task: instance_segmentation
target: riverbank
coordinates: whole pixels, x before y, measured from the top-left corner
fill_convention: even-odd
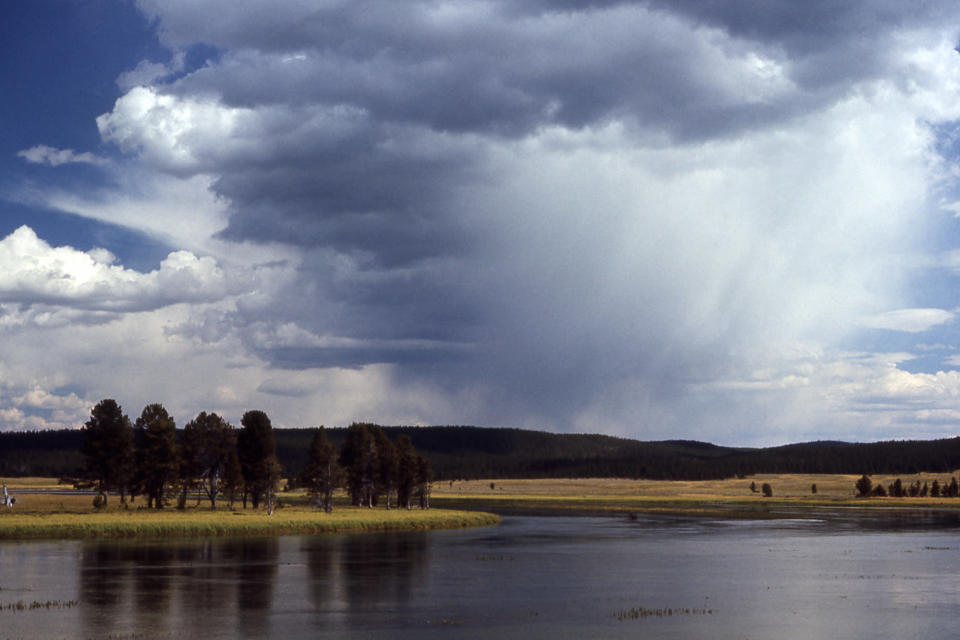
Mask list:
[[[771,474],[723,480],[695,481],[672,481],[613,479],[530,479],[450,481],[434,485],[432,504],[445,508],[488,511],[503,515],[627,515],[640,513],[732,518],[791,518],[824,511],[900,512],[904,513],[955,512],[960,516],[960,498],[908,498],[856,497],[855,483],[859,476],[832,474]],[[905,487],[917,481],[930,484],[935,480],[942,484],[949,481],[949,474],[912,474],[897,476],[872,476],[873,483],[886,485],[899,478]],[[764,496],[762,490],[764,484],[770,485],[773,496]]]
[[[267,515],[265,511],[192,508],[181,511],[169,508],[163,511],[120,509],[84,513],[51,511],[47,513],[19,513],[8,509],[0,515],[0,540],[104,538],[154,538],[310,534],[373,531],[405,531],[490,526],[499,523],[500,517],[489,513],[443,509],[411,510],[338,507],[330,514],[307,507],[287,507],[276,510],[273,515]]]
[[[18,478],[6,480],[9,493],[18,500],[13,508],[0,508],[0,540],[107,538],[150,538],[313,534],[347,532],[424,530],[490,526],[500,523],[499,516],[484,512],[439,508],[425,510],[387,509],[381,507],[373,509],[349,506],[341,497],[331,514],[308,506],[306,497],[302,492],[281,494],[278,508],[269,516],[264,509],[242,509],[237,502],[232,507],[222,499],[217,510],[210,510],[208,501],[191,498],[186,509],[167,508],[159,511],[146,509],[142,496],[124,507],[117,495],[110,495],[108,507],[99,510],[92,507],[93,496],[48,478]]]
[[[205,500],[192,498],[186,510],[169,509],[159,512],[143,509],[142,497],[127,508],[120,507],[118,496],[111,496],[107,510],[92,509],[92,496],[74,492],[70,486],[58,485],[55,479],[37,478],[8,479],[8,488],[19,501],[13,509],[0,509],[0,539],[48,538],[208,536],[274,534],[301,534],[357,531],[455,528],[494,525],[501,515],[608,515],[628,517],[651,514],[738,519],[813,518],[826,514],[887,514],[914,519],[929,517],[960,521],[960,498],[857,498],[855,486],[858,475],[772,474],[722,480],[696,481],[666,481],[598,478],[576,479],[506,479],[435,482],[432,491],[433,510],[396,510],[355,508],[348,506],[345,495],[337,495],[332,515],[310,508],[303,492],[281,493],[280,508],[271,517],[262,511],[227,508],[224,500],[219,511],[210,511]],[[905,487],[917,482],[945,486],[952,476],[948,474],[915,474],[898,476],[872,476],[873,483],[887,486],[899,478]],[[771,486],[772,496],[763,496],[764,484]]]

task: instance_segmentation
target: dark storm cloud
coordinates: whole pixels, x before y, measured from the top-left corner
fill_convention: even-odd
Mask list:
[[[282,102],[288,104],[349,104],[362,109],[378,121],[417,123],[433,130],[523,135],[545,124],[580,127],[611,119],[625,120],[644,130],[696,140],[793,115],[814,90],[836,86],[881,71],[896,31],[941,16],[939,9],[891,3],[701,2],[431,3],[353,2],[318,9],[289,7],[251,16],[203,19],[204,6],[162,13],[172,41],[183,44],[202,40],[232,50],[220,63],[195,73],[183,82],[183,91],[217,91],[228,104],[250,106]],[[764,54],[787,64],[785,73],[798,89],[768,101],[740,94],[737,87],[717,82],[714,55],[736,56],[749,52]],[[730,37],[723,45],[711,32]]]
[[[384,362],[446,391],[486,388],[489,420],[505,423],[547,416],[561,424],[595,420],[624,424],[635,410],[655,422],[660,408],[679,402],[687,383],[722,378],[737,350],[778,337],[805,337],[840,297],[844,320],[873,301],[858,289],[878,272],[873,247],[901,231],[897,197],[871,199],[870,188],[890,175],[906,176],[907,209],[923,187],[888,158],[876,177],[862,159],[877,153],[866,145],[887,123],[879,121],[851,134],[849,156],[824,113],[879,78],[908,86],[913,69],[902,53],[904,31],[942,19],[938,9],[889,3],[711,2],[241,2],[139,2],[157,20],[164,43],[183,50],[202,42],[220,53],[211,63],[154,90],[164,98],[232,110],[223,141],[199,125],[156,164],[165,171],[214,175],[213,190],[230,205],[229,225],[220,234],[231,241],[293,245],[302,259],[295,277],[259,299],[239,303],[235,317],[246,345],[278,368],[352,367]],[[143,150],[181,127],[177,119],[126,146]],[[838,121],[874,111],[867,105],[836,116]],[[286,323],[306,330],[307,336],[280,335]],[[807,133],[803,119],[822,117]],[[897,111],[889,122],[914,121]],[[777,140],[747,140],[766,133]]]
[[[624,2],[548,3],[430,3],[350,2],[315,8],[309,3],[222,13],[217,3],[165,4],[155,7],[168,41],[183,46],[204,41],[227,51],[219,61],[187,76],[169,90],[182,96],[216,94],[225,105],[265,111],[260,132],[251,132],[255,156],[217,157],[208,169],[219,175],[215,190],[232,202],[233,212],[225,237],[362,251],[387,267],[445,254],[461,254],[475,243],[456,214],[455,188],[484,177],[483,150],[463,137],[522,138],[550,125],[577,129],[621,122],[648,144],[694,143],[784,121],[833,100],[855,80],[881,71],[891,35],[902,23],[916,21],[919,11],[898,5],[803,3],[628,3]],[[749,67],[751,54],[781,65],[779,79],[766,80]],[[330,120],[345,130],[332,134]]]

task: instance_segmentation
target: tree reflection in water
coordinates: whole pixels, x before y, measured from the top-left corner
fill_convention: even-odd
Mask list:
[[[315,536],[302,538],[301,550],[308,567],[309,591],[315,610],[322,612],[374,612],[386,602],[391,609],[401,608],[410,601],[413,586],[422,580],[428,563],[429,533],[421,532],[404,534],[374,534],[339,536]]]
[[[110,541],[83,543],[79,565],[79,584],[84,636],[102,636],[131,633],[137,636],[183,636],[203,638],[276,635],[278,631],[270,625],[286,626],[295,622],[298,627],[323,628],[356,619],[358,613],[401,610],[411,598],[414,586],[423,579],[428,562],[429,534],[425,533],[395,534],[324,535],[295,538],[237,538],[171,542]],[[283,587],[277,588],[279,568],[285,566]]]

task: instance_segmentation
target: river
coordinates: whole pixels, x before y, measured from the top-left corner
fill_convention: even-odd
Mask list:
[[[637,518],[506,517],[499,527],[455,531],[163,541],[79,541],[0,543],[0,637],[5,638],[396,638],[599,638],[622,637],[681,638],[938,638],[955,636],[960,592],[960,529],[955,524],[903,519],[827,517],[753,521],[641,516]]]

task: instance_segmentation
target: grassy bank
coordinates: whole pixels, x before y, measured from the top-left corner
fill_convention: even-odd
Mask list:
[[[301,506],[277,510],[271,517],[264,512],[196,509],[155,511],[114,511],[83,513],[52,512],[47,514],[9,513],[0,514],[0,539],[139,537],[200,537],[234,535],[307,534],[342,532],[439,529],[493,525],[500,521],[498,517],[486,513],[439,509],[409,511],[342,507],[329,514]]]
[[[14,509],[0,509],[0,539],[48,538],[201,536],[314,533],[383,530],[410,530],[483,526],[498,523],[498,514],[565,514],[572,515],[650,513],[737,518],[771,518],[794,517],[817,512],[868,511],[907,513],[954,511],[960,516],[960,498],[858,498],[855,494],[856,475],[781,474],[712,481],[664,481],[617,479],[532,479],[435,482],[431,510],[362,509],[347,506],[345,497],[339,495],[334,513],[325,514],[307,506],[304,494],[283,493],[280,508],[271,517],[260,511],[227,508],[211,511],[205,502],[192,501],[186,510],[149,511],[141,508],[142,498],[129,509],[120,508],[118,497],[112,495],[110,508],[100,511],[92,509],[90,495],[17,493],[58,488],[54,480],[39,478],[8,480],[8,489],[19,499]],[[948,473],[872,477],[874,484],[888,485],[899,477],[903,484],[949,482]],[[772,486],[773,497],[764,497],[760,491],[763,484]]]
[[[960,510],[960,498],[858,498],[853,486],[859,476],[832,474],[770,474],[737,479],[702,481],[668,481],[613,479],[537,479],[460,481],[439,483],[434,487],[433,504],[447,508],[479,509],[502,513],[585,513],[629,512],[736,517],[793,517],[797,512],[823,509],[890,510],[914,511],[921,510]],[[935,478],[942,484],[951,477],[946,474],[915,474],[896,476],[875,475],[872,480],[885,486],[899,477],[905,486],[915,481],[932,483]],[[772,485],[773,497],[764,497],[760,489],[764,483]],[[815,494],[811,489],[815,483],[818,487]]]
[[[60,489],[55,480],[39,478],[7,480],[8,491],[19,500],[12,509],[0,508],[0,540],[101,538],[114,537],[197,537],[239,535],[307,534],[344,532],[418,530],[487,526],[499,523],[499,517],[488,513],[446,509],[412,510],[359,508],[338,504],[331,514],[307,506],[303,494],[283,494],[280,507],[269,517],[263,509],[258,510],[222,507],[215,511],[210,510],[205,501],[197,505],[193,500],[187,509],[146,510],[141,499],[125,509],[117,496],[111,496],[109,508],[99,510],[92,509],[92,495],[71,493],[63,494],[22,493],[30,491]]]

